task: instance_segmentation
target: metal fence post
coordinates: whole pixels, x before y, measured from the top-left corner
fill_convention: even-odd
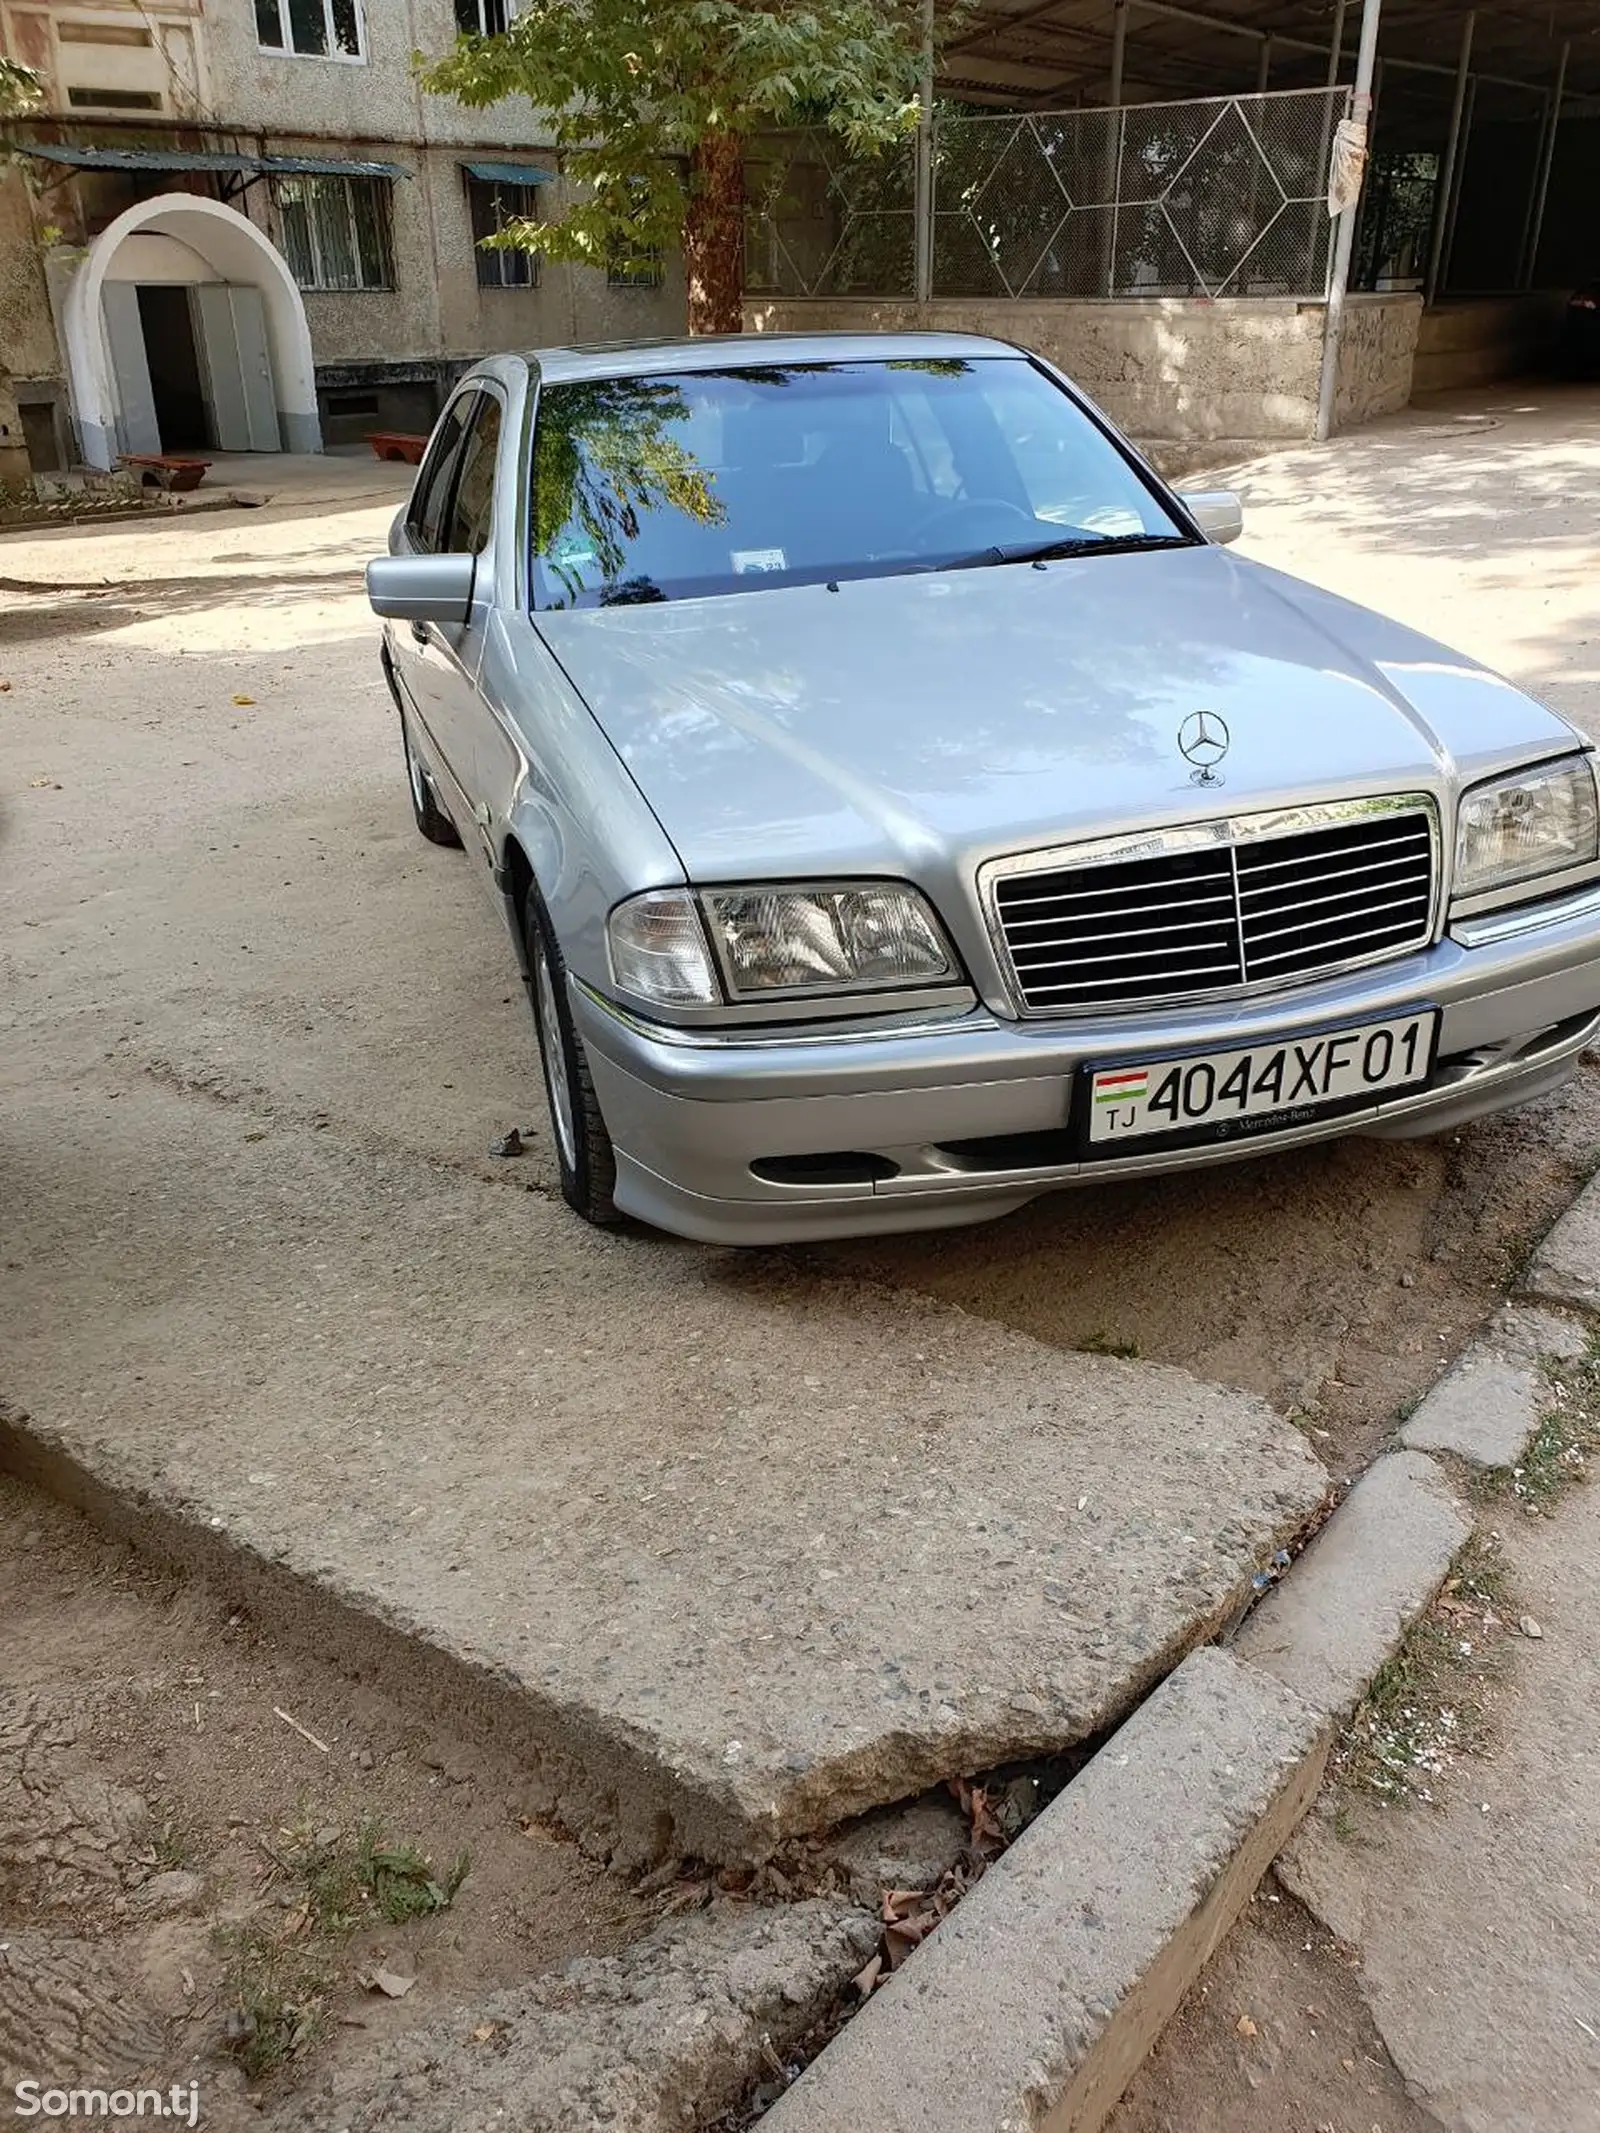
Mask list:
[[[1531,198],[1519,277],[1519,288],[1526,290],[1531,286],[1536,266],[1550,176],[1571,45],[1565,41],[1561,48],[1556,79],[1548,107],[1546,123],[1542,133],[1534,189]]]
[[[1102,191],[1117,192],[1120,169],[1122,138],[1122,103],[1124,91],[1124,69],[1130,0],[1113,0],[1112,38],[1108,90],[1109,120]],[[1114,295],[1115,281],[1116,213],[1113,207],[1102,247],[1101,275],[1108,300]]]
[[[914,295],[919,307],[928,304],[932,295],[934,247],[934,103],[935,57],[934,0],[923,0],[922,21],[922,68],[915,153],[914,236]]]
[[[1448,289],[1457,230],[1459,205],[1464,183],[1464,177],[1472,136],[1478,80],[1475,76],[1469,78],[1447,228],[1439,273],[1439,287],[1441,291]]]
[[[1325,441],[1331,433],[1336,392],[1338,363],[1349,271],[1360,199],[1359,195],[1339,217],[1327,300],[1315,434],[1316,441]],[[1365,143],[1372,113],[1372,90],[1382,0],[1364,0],[1351,116],[1362,126]]]
[[[1425,303],[1435,302],[1441,285],[1441,269],[1449,227],[1453,225],[1456,173],[1467,94],[1476,13],[1470,11],[1465,15],[1446,145],[1436,180],[1434,221],[1425,281]]]

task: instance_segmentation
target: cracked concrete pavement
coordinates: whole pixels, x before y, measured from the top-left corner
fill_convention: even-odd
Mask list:
[[[750,1851],[964,1770],[1080,1739],[1104,1727],[1241,1603],[1256,1567],[1314,1511],[1325,1476],[1300,1435],[1261,1402],[1164,1368],[1060,1351],[914,1296],[646,1235],[587,1232],[551,1194],[548,1140],[521,991],[499,920],[475,894],[468,861],[415,838],[357,567],[382,542],[386,505],[328,502],[5,542],[4,574],[56,589],[8,594],[0,625],[0,829],[6,1045],[0,1072],[7,1346],[1,1390],[50,1454],[146,1505],[174,1553],[239,1546],[274,1565],[283,1608],[338,1636],[371,1621],[414,1635],[520,1711],[559,1812],[635,1854]],[[533,1152],[520,1164],[490,1161],[488,1143],[516,1123]]]

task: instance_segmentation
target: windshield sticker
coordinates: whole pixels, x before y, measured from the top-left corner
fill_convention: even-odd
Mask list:
[[[580,537],[568,536],[560,539],[552,551],[552,560],[558,565],[581,567],[594,565],[598,560],[594,548]]]
[[[787,568],[786,553],[781,547],[730,551],[732,570],[737,574],[780,572]]]

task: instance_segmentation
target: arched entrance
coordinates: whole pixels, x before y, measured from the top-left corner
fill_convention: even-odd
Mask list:
[[[67,362],[82,459],[91,466],[112,467],[119,453],[195,449],[315,452],[322,449],[311,344],[300,293],[281,254],[249,219],[225,204],[187,193],[169,193],[131,206],[95,239],[67,292],[64,320]]]

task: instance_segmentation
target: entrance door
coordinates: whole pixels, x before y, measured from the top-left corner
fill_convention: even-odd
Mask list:
[[[251,284],[198,284],[193,292],[201,346],[201,357],[217,447],[224,451],[278,451],[281,447],[264,306],[260,290]]]
[[[137,301],[161,450],[165,452],[204,451],[211,443],[206,397],[194,327],[189,286],[167,284],[137,285]]]
[[[117,447],[121,452],[152,455],[163,450],[152,380],[147,358],[138,291],[132,283],[108,280],[103,286],[102,303],[106,337],[115,376],[118,408]]]

